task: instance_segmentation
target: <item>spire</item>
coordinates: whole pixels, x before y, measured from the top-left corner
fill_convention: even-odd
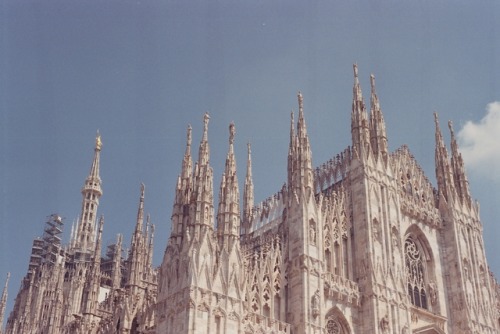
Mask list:
[[[387,139],[386,128],[384,118],[381,110],[379,100],[375,88],[375,77],[372,73],[370,76],[371,90],[371,102],[370,125],[370,141],[374,154],[378,157],[382,157],[386,163],[387,161],[388,152],[387,143]]]
[[[100,265],[101,261],[102,243],[102,232],[104,224],[104,215],[101,215],[101,217],[99,220],[99,228],[97,234],[97,239],[96,244],[94,258],[95,256],[95,261],[97,261]]]
[[[352,143],[353,147],[358,153],[359,158],[365,157],[368,152],[369,144],[369,140],[368,117],[362,95],[361,87],[359,81],[357,64],[353,64],[354,75],[353,98],[352,106],[351,121]]]
[[[244,205],[243,215],[245,223],[250,223],[253,208],[254,204],[254,188],[252,174],[251,146],[249,142],[247,145],[248,154],[247,161],[247,170],[245,182],[244,193],[244,201],[243,205]]]
[[[142,235],[143,228],[144,208],[144,203],[145,187],[144,183],[141,183],[141,191],[137,216],[135,231],[135,234],[138,234]]]
[[[144,260],[143,258],[145,254],[145,240],[143,232],[144,203],[145,185],[141,182],[141,193],[139,201],[139,205],[136,224],[135,231],[132,237],[129,257],[128,261],[129,261],[129,273],[128,285],[138,285],[141,280],[141,275],[142,271],[140,266],[144,264]]]
[[[186,149],[182,165],[182,179],[185,180],[189,180],[191,176],[192,170],[191,146],[192,142],[192,129],[191,125],[188,125],[187,132],[187,140]]]
[[[303,138],[307,137],[307,133],[305,121],[304,117],[303,102],[303,96],[301,92],[299,90],[298,95],[299,113],[299,117],[297,127],[297,135],[299,138]]]
[[[222,176],[219,197],[219,203],[217,220],[218,224],[217,231],[221,248],[228,247],[234,240],[239,238],[240,226],[239,190],[236,169],[236,163],[234,153],[234,146],[235,128],[234,123],[231,123],[229,127],[229,148],[225,165],[225,170]]]
[[[119,289],[121,285],[121,281],[122,277],[121,272],[121,267],[122,247],[122,243],[123,237],[120,233],[117,236],[117,241],[115,245],[114,246],[113,263],[112,280],[112,286],[113,290]]]
[[[149,226],[150,227],[148,251],[147,250],[146,269],[147,270],[149,277],[150,275],[149,279],[152,280],[153,268],[153,261],[154,241],[154,237],[155,225],[150,223],[150,216],[148,213],[147,218],[147,226]]]
[[[102,214],[99,221],[98,232],[96,241],[96,245],[93,262],[92,262],[89,275],[87,275],[87,280],[85,289],[85,293],[83,303],[84,308],[84,313],[95,314],[97,313],[97,307],[101,273],[100,272],[101,257],[102,245],[102,236],[104,221],[104,217]]]
[[[207,111],[204,116],[204,123],[203,136],[200,144],[199,153],[199,159],[198,163],[201,165],[208,165],[209,161],[210,151],[208,143],[208,125],[210,117]]]
[[[95,260],[95,262],[99,264],[99,266],[101,261],[102,245],[102,236],[104,221],[104,217],[105,216],[101,215],[99,222],[97,239],[96,242],[96,248],[94,256]]]
[[[355,102],[359,102],[363,103],[362,93],[359,81],[358,72],[358,68],[356,63],[354,64],[353,65],[354,78],[353,97],[353,101]]]
[[[293,112],[292,115],[292,125],[290,139],[290,144],[288,162],[288,176],[289,190],[293,190],[297,193],[303,189],[313,189],[312,164],[312,156],[310,148],[309,139],[307,132],[306,124],[304,116],[303,99],[302,93],[298,92],[299,116],[297,124],[297,133],[295,136],[293,129]]]
[[[438,115],[435,111],[434,115],[435,121],[435,128],[436,126],[435,135],[436,144],[435,151],[435,161],[436,175],[438,186],[438,191],[441,197],[442,195],[446,201],[450,201],[455,191],[453,181],[452,173],[448,156],[448,154],[442,135],[439,124]]]
[[[191,205],[194,205],[195,215],[191,221],[195,224],[207,225],[213,228],[213,170],[209,163],[210,151],[208,141],[208,123],[210,118],[207,112],[204,116],[204,130],[202,139],[200,143],[199,152],[199,159],[195,166],[193,181],[193,192],[192,196],[193,200]]]
[[[448,126],[450,131],[451,139],[451,152],[452,150],[451,163],[455,184],[459,197],[462,202],[471,205],[471,198],[468,181],[466,176],[464,162],[461,154],[458,150],[458,145],[454,133],[452,121],[448,121]]]
[[[288,171],[288,186],[290,191],[292,188],[292,177],[294,169],[294,163],[295,141],[295,132],[294,128],[295,126],[294,117],[294,113],[295,112],[291,111],[290,135],[289,149],[288,154],[288,163],[287,167]]]
[[[2,294],[0,302],[0,333],[2,332],[1,329],[1,328],[3,325],[3,323],[5,312],[7,302],[8,292],[8,284],[10,277],[10,273],[11,272],[7,273],[7,276]]]
[[[83,198],[80,219],[76,232],[75,239],[75,247],[82,253],[88,253],[94,251],[95,236],[97,211],[99,203],[99,199],[102,195],[101,185],[101,181],[99,173],[100,159],[100,154],[102,147],[101,137],[98,130],[96,137],[94,152],[94,156],[90,171],[81,192]]]

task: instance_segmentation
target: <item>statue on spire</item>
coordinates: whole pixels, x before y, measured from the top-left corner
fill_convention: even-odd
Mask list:
[[[102,147],[101,135],[100,134],[98,129],[97,131],[96,140],[96,144],[95,149],[100,151]]]
[[[187,134],[187,146],[191,146],[192,142],[192,128],[190,124],[188,125]]]
[[[301,92],[299,90],[298,95],[299,110],[299,114],[302,110],[303,112],[303,96]]]
[[[454,138],[453,122],[450,119],[448,122],[448,126],[450,131],[451,137]]]
[[[207,111],[204,115],[204,132],[207,132],[208,130],[208,125],[210,117],[208,112]]]
[[[230,131],[229,141],[230,145],[233,145],[234,141],[235,133],[235,126],[234,122],[231,122],[229,126],[229,133]]]

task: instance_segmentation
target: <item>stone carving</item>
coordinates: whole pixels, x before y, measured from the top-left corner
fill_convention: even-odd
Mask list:
[[[312,298],[311,307],[312,305],[312,314],[315,319],[320,313],[320,292],[318,288],[314,294]]]
[[[389,323],[389,319],[387,313],[380,321],[380,328],[383,333],[388,333],[390,328]]]
[[[436,305],[437,301],[437,287],[435,282],[433,281],[432,280],[429,284],[429,295],[431,303],[431,305]]]

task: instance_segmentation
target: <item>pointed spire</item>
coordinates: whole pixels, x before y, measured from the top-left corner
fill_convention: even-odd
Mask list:
[[[102,245],[102,236],[104,221],[104,216],[102,215],[101,214],[99,222],[97,238],[96,243],[96,248],[94,256],[95,257],[95,261],[98,261],[99,264],[101,259]]]
[[[207,111],[204,115],[204,124],[202,140],[201,141],[199,151],[199,159],[198,163],[200,166],[209,164],[209,158],[210,152],[208,142],[208,125],[210,118],[210,117]]]
[[[357,64],[353,64],[354,78],[351,120],[352,144],[359,157],[364,159],[369,151],[369,141],[368,116],[363,99],[358,76],[358,69]]]
[[[199,154],[199,159],[194,168],[193,185],[192,199],[191,204],[194,205],[195,215],[191,221],[192,223],[197,224],[207,225],[213,228],[213,170],[209,163],[210,155],[210,151],[208,141],[208,123],[210,118],[207,112],[204,116],[204,130],[202,139],[200,143]]]
[[[448,121],[448,126],[450,131],[451,139],[451,152],[452,150],[451,163],[455,184],[459,197],[462,203],[470,205],[472,204],[469,186],[465,171],[465,168],[462,156],[458,149],[458,145],[454,133],[452,121]]]
[[[303,97],[300,91],[298,93],[299,117],[297,124],[297,135],[295,136],[293,132],[293,124],[292,124],[291,135],[291,139],[288,160],[288,182],[289,190],[294,191],[297,193],[303,189],[313,190],[312,161],[312,157],[304,114]],[[292,121],[293,123],[293,113],[292,115]]]
[[[113,290],[119,289],[120,288],[122,276],[121,271],[122,245],[123,237],[120,233],[117,236],[117,241],[115,245],[114,246],[113,263],[112,280],[112,286]]]
[[[374,110],[380,110],[380,107],[378,97],[376,93],[375,86],[375,77],[372,73],[370,76],[371,94],[371,109]]]
[[[388,152],[387,143],[387,139],[386,128],[384,118],[381,110],[379,100],[375,88],[375,77],[372,73],[370,76],[371,90],[371,102],[370,125],[370,139],[371,147],[376,157],[382,157],[386,163],[387,161]]]
[[[140,234],[142,235],[143,226],[144,210],[144,205],[145,187],[144,183],[141,183],[141,191],[137,216],[135,231],[136,234]]]
[[[290,138],[288,156],[288,163],[287,167],[288,171],[288,185],[290,192],[293,188],[293,184],[292,177],[294,173],[295,165],[294,167],[294,163],[295,141],[296,143],[295,136],[295,130],[294,113],[292,109],[291,113],[290,134]]]
[[[439,125],[438,115],[435,111],[434,115],[436,131],[435,129],[435,133],[436,144],[435,151],[435,161],[436,175],[438,186],[438,190],[439,194],[443,196],[446,201],[450,201],[453,197],[455,190],[453,182],[453,178],[447,151]]]
[[[303,100],[303,96],[301,92],[299,90],[297,97],[298,97],[299,111],[299,117],[297,125],[297,136],[300,138],[304,138],[307,136],[307,132],[306,127],[304,116]]]
[[[95,249],[94,245],[95,239],[97,211],[100,197],[102,196],[101,181],[99,173],[100,161],[100,154],[102,147],[101,137],[99,131],[97,133],[95,143],[94,156],[90,172],[81,191],[82,195],[82,206],[80,219],[76,233],[76,241],[74,247],[78,248],[81,253],[93,252]]]
[[[356,63],[354,64],[353,65],[354,80],[353,93],[353,101],[358,102],[363,102],[362,93],[359,81],[358,72],[358,68]]]
[[[236,163],[234,153],[234,148],[235,126],[232,122],[229,127],[229,148],[225,165],[225,170],[222,176],[219,197],[219,203],[217,219],[218,225],[217,232],[219,239],[219,243],[222,248],[227,247],[231,244],[231,239],[239,238],[240,228],[240,221],[239,192],[238,181],[236,171]]]
[[[191,176],[192,170],[191,145],[192,145],[192,129],[191,125],[188,125],[187,134],[187,141],[185,154],[182,165],[182,179],[188,180]]]
[[[83,305],[82,309],[84,317],[88,314],[96,314],[97,310],[98,297],[99,291],[101,274],[100,271],[101,258],[102,242],[102,234],[104,222],[104,217],[102,214],[99,220],[96,244],[93,261],[92,261],[89,274],[86,276],[86,280],[84,289],[86,292],[82,301]]]
[[[244,210],[243,214],[245,223],[250,223],[253,208],[254,204],[254,189],[252,173],[251,147],[251,143],[247,143],[248,156],[247,159],[247,170],[245,182],[244,193]]]
[[[153,268],[153,262],[154,242],[154,237],[155,225],[151,223],[150,215],[148,213],[147,218],[147,224],[150,228],[149,237],[149,243],[147,253],[146,265],[146,269],[150,277],[149,279],[152,280]]]
[[[144,211],[144,203],[145,185],[141,182],[141,192],[137,217],[137,220],[134,234],[132,235],[131,242],[130,250],[128,260],[129,269],[128,272],[129,277],[128,278],[127,284],[133,286],[138,286],[142,280],[141,275],[143,271],[141,267],[145,262],[145,256],[147,255],[145,249],[145,238],[143,229]]]

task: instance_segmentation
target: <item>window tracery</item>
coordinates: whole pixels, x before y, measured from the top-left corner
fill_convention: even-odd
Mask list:
[[[425,265],[422,252],[416,242],[412,238],[407,238],[405,242],[405,259],[408,293],[411,303],[416,306],[427,309],[428,308],[427,301],[427,295],[425,279]]]
[[[327,320],[326,330],[327,334],[343,334],[342,328],[341,326],[336,319],[331,318]]]

